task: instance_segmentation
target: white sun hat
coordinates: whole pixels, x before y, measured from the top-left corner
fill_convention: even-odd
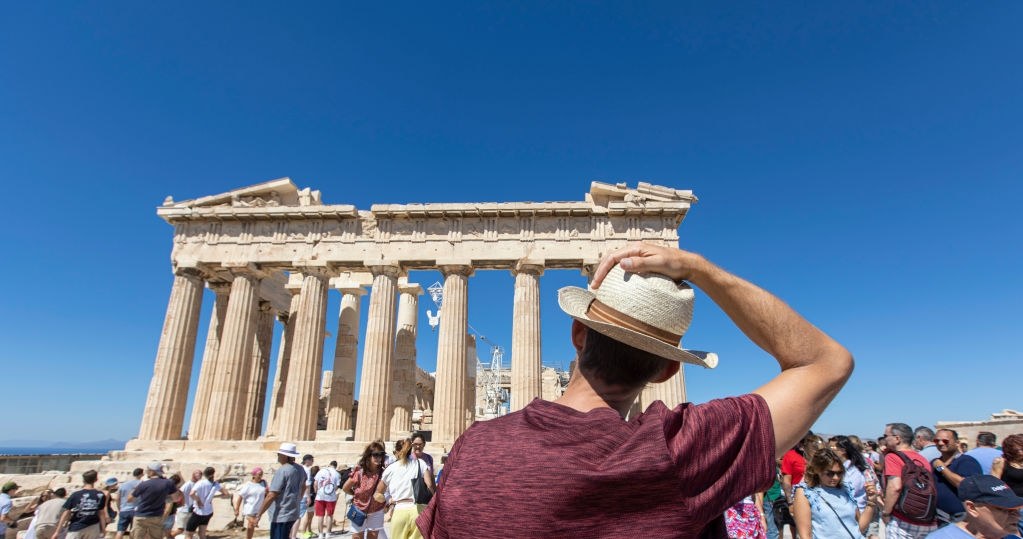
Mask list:
[[[299,455],[296,444],[292,443],[282,443],[278,451],[276,451],[280,454],[291,457],[298,457]]]
[[[558,298],[560,307],[569,315],[583,324],[615,340],[666,359],[713,368],[718,364],[717,354],[681,349],[681,339],[689,327],[693,314],[694,292],[686,282],[678,283],[663,275],[651,273],[638,274],[624,271],[619,265],[614,265],[597,290],[575,287],[566,287],[559,290]]]

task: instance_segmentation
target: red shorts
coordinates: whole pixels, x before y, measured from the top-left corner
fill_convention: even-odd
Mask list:
[[[314,504],[314,512],[315,516],[320,517],[327,515],[334,517],[333,516],[335,510],[336,501],[328,501],[316,500]]]

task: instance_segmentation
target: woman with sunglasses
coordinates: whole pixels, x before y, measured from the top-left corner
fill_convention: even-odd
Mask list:
[[[792,511],[799,537],[809,539],[861,539],[876,511],[881,499],[875,487],[871,485],[866,489],[867,504],[863,511],[860,511],[849,487],[842,483],[846,470],[841,457],[830,449],[822,449],[814,454],[809,462],[802,482],[795,487],[796,491]]]
[[[387,455],[385,447],[381,441],[374,441],[367,445],[356,467],[342,487],[342,491],[351,496],[353,505],[367,515],[361,526],[352,521],[353,539],[376,539],[379,533],[384,527],[384,513],[385,503],[376,501],[373,496],[382,476],[385,459]]]

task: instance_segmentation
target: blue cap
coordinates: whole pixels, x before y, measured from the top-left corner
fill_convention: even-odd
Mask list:
[[[1023,507],[1023,497],[1017,496],[1008,485],[996,477],[989,475],[975,475],[963,479],[958,488],[958,495],[961,501],[969,501],[986,504],[1008,509],[1015,509]]]

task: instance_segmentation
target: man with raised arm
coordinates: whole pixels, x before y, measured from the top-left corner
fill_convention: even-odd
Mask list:
[[[722,515],[725,509],[751,493],[768,489],[774,477],[775,459],[797,443],[851,375],[854,360],[845,349],[773,295],[688,251],[635,243],[605,256],[597,267],[589,291],[569,286],[559,291],[559,306],[574,319],[570,336],[578,354],[577,368],[564,395],[554,402],[535,399],[523,409],[493,420],[475,423],[454,444],[436,496],[416,522],[426,538],[469,537],[726,537]],[[750,339],[776,359],[782,372],[752,393],[696,405],[683,403],[670,410],[658,400],[636,417],[624,418],[646,384],[669,380],[685,362],[711,368],[718,362],[714,354],[681,349],[681,339],[691,321],[694,294],[690,283],[704,291]]]

